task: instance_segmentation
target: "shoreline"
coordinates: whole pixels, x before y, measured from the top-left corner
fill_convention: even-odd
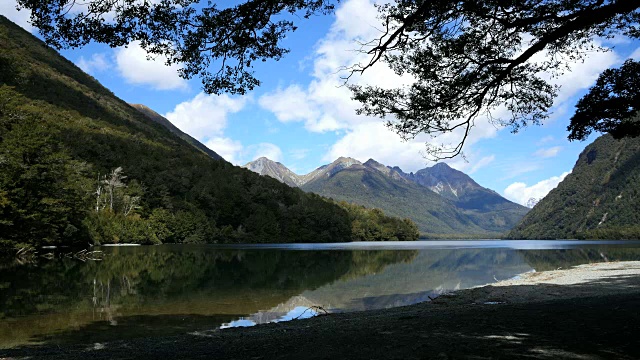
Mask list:
[[[432,301],[391,309],[324,315],[308,319],[260,325],[248,328],[234,328],[155,338],[140,338],[106,343],[62,344],[53,343],[0,350],[0,358],[58,358],[63,359],[100,358],[156,358],[164,356],[173,358],[258,359],[331,359],[338,358],[361,359],[383,358],[393,359],[524,358],[557,359],[640,359],[640,350],[636,345],[635,335],[640,333],[640,313],[637,309],[640,300],[640,261],[590,264],[552,271],[524,273],[517,279],[510,279],[483,286],[442,295]]]

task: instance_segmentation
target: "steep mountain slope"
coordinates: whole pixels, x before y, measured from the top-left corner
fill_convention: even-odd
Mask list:
[[[450,201],[427,189],[403,179],[396,180],[375,169],[368,167],[356,160],[348,158],[340,158],[315,173],[313,178],[302,186],[303,190],[316,193],[330,198],[351,202],[369,207],[379,208],[391,215],[401,217],[408,217],[415,221],[421,231],[430,234],[486,232],[458,210]]]
[[[433,167],[421,170],[415,174],[405,173],[398,167],[390,167],[371,159],[364,163],[351,158],[342,157],[329,164],[322,166],[306,175],[295,175],[282,164],[263,158],[244,166],[261,174],[280,179],[293,175],[298,178],[288,183],[298,185],[304,190],[339,200],[381,209],[388,214],[413,220],[423,234],[430,236],[462,235],[493,236],[508,230],[517,223],[529,209],[506,200],[496,193],[479,185],[465,174],[451,168],[445,164],[438,164]]]
[[[510,201],[500,195],[494,191],[481,186],[470,177],[464,173],[450,167],[445,163],[438,163],[431,167],[422,169],[414,173],[407,174],[397,167],[392,168],[404,178],[426,187],[446,198],[454,202],[457,207],[466,210],[476,210],[475,214],[471,212],[469,214],[473,216],[477,214],[482,214],[485,216],[491,213],[497,213],[504,218],[505,224],[515,225],[529,210],[528,208]],[[479,217],[477,221],[483,221]]]
[[[303,182],[301,178],[283,165],[283,164],[271,160],[264,157],[260,157],[254,161],[247,163],[243,167],[259,174],[271,177],[290,186],[295,187],[300,186]]]
[[[485,209],[490,208],[497,204],[508,204],[515,208],[524,208],[524,207],[511,202],[490,189],[482,187],[466,174],[450,167],[445,163],[438,163],[433,166],[420,170],[415,173],[405,173],[397,167],[392,168],[405,178],[426,187],[439,194],[455,202],[457,206],[467,209]]]
[[[34,245],[86,244],[90,242],[315,242],[344,241],[351,238],[351,224],[346,210],[321,198],[222,161],[215,160],[116,97],[94,79],[21,28],[0,15],[0,248],[22,243]]]
[[[171,132],[187,142],[205,153],[214,159],[219,160],[225,160],[214,151],[210,149],[200,142],[194,138],[187,134],[182,131],[174,125],[167,119],[153,110],[146,106],[142,104],[129,104],[133,107],[145,115],[152,120],[166,127]]]
[[[586,147],[580,155],[571,173],[553,190],[534,207],[508,235],[509,238],[543,239],[570,238],[640,238],[640,138],[616,140],[605,134]]]

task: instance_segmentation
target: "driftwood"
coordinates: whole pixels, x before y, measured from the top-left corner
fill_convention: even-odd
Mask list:
[[[321,306],[311,306],[304,310],[301,314],[291,320],[296,320],[298,319],[307,312],[307,311],[312,310],[316,311],[318,314],[321,310],[324,314],[322,315],[329,315],[329,312]]]

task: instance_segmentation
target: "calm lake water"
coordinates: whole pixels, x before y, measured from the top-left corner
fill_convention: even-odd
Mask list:
[[[39,343],[99,342],[137,337],[191,333],[195,336],[201,331],[234,326],[250,326],[256,324],[312,316],[315,312],[309,308],[319,306],[329,312],[369,310],[407,305],[423,301],[443,293],[507,279],[526,272],[547,270],[594,262],[625,260],[640,260],[640,242],[618,241],[583,242],[571,241],[423,241],[419,242],[218,246],[208,245],[167,245],[143,247],[102,247],[105,254],[103,261],[83,261],[67,258],[21,264],[13,260],[0,264],[0,348]]]

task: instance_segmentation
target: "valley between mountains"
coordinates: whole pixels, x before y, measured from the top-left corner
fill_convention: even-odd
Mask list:
[[[281,163],[262,157],[243,166],[257,173],[274,178],[290,186],[295,187],[340,201],[350,202],[368,207],[379,208],[389,215],[413,220],[417,225],[422,235],[428,237],[470,237],[497,236],[516,225],[529,209],[506,199],[494,191],[481,186],[466,174],[441,163],[425,168],[414,173],[405,173],[398,167],[387,166],[371,159],[363,163],[353,158],[342,157],[305,175],[297,175]]]

